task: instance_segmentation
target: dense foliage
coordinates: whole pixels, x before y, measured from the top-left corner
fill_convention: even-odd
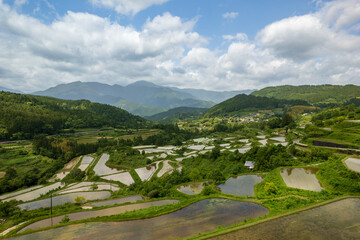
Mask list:
[[[133,115],[121,109],[111,106],[92,102],[85,100],[79,100],[75,101],[67,100],[62,100],[54,98],[17,94],[6,92],[0,92],[0,139],[16,139],[31,138],[40,133],[55,134],[64,129],[99,127],[109,126],[118,128],[131,127],[144,127],[147,121],[142,118]]]
[[[197,117],[207,111],[207,108],[201,108],[183,107],[179,107],[177,108],[171,109],[167,111],[163,112],[147,117],[146,117],[148,120],[161,122],[164,123],[170,123],[175,122],[189,118],[193,118]]]
[[[240,94],[236,96],[221,103],[216,105],[208,110],[205,114],[206,117],[212,116],[235,115],[240,112],[249,111],[266,110],[279,108],[283,108],[291,106],[300,105],[310,105],[304,100],[285,100],[265,97],[261,97],[250,95]]]

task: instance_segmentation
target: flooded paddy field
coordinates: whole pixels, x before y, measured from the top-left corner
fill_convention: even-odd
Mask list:
[[[29,192],[33,190],[38,189],[43,187],[43,185],[39,185],[37,186],[36,186],[28,188],[22,190],[9,193],[1,195],[0,198],[0,200],[12,197],[13,196],[19,195],[24,193]]]
[[[256,203],[238,201],[223,199],[207,199],[202,200],[180,210],[164,215],[148,219],[118,222],[91,223],[77,224],[22,236],[15,238],[20,240],[31,239],[119,239],[125,240],[130,239],[175,239],[188,237],[215,230],[219,225],[224,226],[229,226],[235,223],[242,222],[244,218],[256,218],[268,214],[268,209]]]
[[[81,196],[85,197],[85,201],[101,199],[106,199],[110,197],[111,193],[108,191],[98,191],[96,192],[81,192],[65,194],[52,197],[52,205],[55,206],[61,205],[67,203],[75,203],[74,199],[79,196]],[[50,207],[51,203],[51,198],[46,198],[48,199],[44,199],[36,201],[26,203],[18,205],[22,210],[25,209],[32,210],[40,208]]]
[[[82,159],[81,163],[79,167],[80,170],[85,171],[92,162],[95,159],[92,157],[88,156],[84,156]]]
[[[142,196],[138,195],[134,195],[134,196],[125,197],[116,199],[114,199],[103,201],[91,203],[92,206],[100,207],[101,206],[108,206],[116,204],[131,203],[144,200]]]
[[[113,181],[118,181],[128,186],[135,182],[134,181],[130,173],[128,172],[121,172],[123,173],[112,174],[114,175],[103,176],[102,178]]]
[[[241,175],[243,176],[238,176],[229,178],[224,184],[221,184],[217,186],[220,190],[223,193],[232,195],[243,196],[253,196],[254,194],[254,186],[259,183],[263,181],[263,177],[256,175]]]
[[[360,198],[350,198],[309,210],[260,224],[221,236],[213,238],[219,240],[233,240],[237,239],[246,240],[254,239],[269,240],[287,239],[302,240],[314,239],[319,240],[351,240],[359,239],[360,233],[360,213],[360,202]]]
[[[173,171],[173,167],[169,164],[169,160],[167,160],[163,162],[163,166],[161,170],[157,173],[157,177],[161,177],[166,173],[171,171],[172,169]]]
[[[316,173],[319,169],[312,167],[306,167],[304,168],[285,168],[280,170],[280,173],[285,183],[288,187],[297,188],[301,189],[306,190],[316,191],[319,192],[324,189],[319,181],[316,177]]]
[[[177,190],[185,194],[189,195],[193,195],[201,193],[206,183],[207,182],[195,182],[193,183],[185,184],[178,187]]]
[[[120,189],[117,185],[104,182],[80,182],[82,183],[73,184],[66,188],[56,193],[62,194],[74,192],[90,191],[97,190],[97,191],[102,190],[107,190],[116,191]],[[94,189],[93,188],[95,184],[97,187],[98,188]]]
[[[162,206],[162,205],[178,203],[178,200],[160,200],[158,201],[148,202],[123,206],[113,207],[99,210],[87,211],[80,212],[67,214],[71,221],[86,219],[101,216],[109,216],[117,214],[126,213],[124,212],[142,209],[154,206]],[[51,219],[44,219],[29,225],[22,229],[20,232],[22,232],[28,229],[36,229],[51,226]],[[61,220],[65,215],[60,215],[62,216],[53,217],[53,225],[59,224]],[[71,239],[73,238],[68,238]]]
[[[120,172],[119,170],[110,168],[105,165],[105,164],[109,159],[110,155],[105,153],[101,156],[101,157],[96,165],[93,170],[95,171],[95,174],[100,176],[112,174],[118,173]]]
[[[150,180],[150,179],[153,175],[156,172],[157,168],[156,164],[151,164],[153,165],[148,165],[148,166],[136,169],[135,170],[139,177],[140,177],[141,181]]]
[[[346,166],[350,169],[357,172],[360,172],[360,159],[356,158],[351,158],[351,157],[345,160],[345,162]]]
[[[62,183],[60,182],[56,182],[56,183],[49,185],[45,187],[37,188],[34,187],[35,190],[29,191],[31,192],[26,192],[22,194],[11,197],[4,200],[5,201],[15,200],[22,201],[27,202],[25,201],[30,201],[36,199],[52,190],[56,189],[62,186]]]

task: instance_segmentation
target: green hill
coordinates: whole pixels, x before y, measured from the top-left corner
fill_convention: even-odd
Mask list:
[[[309,85],[295,86],[285,85],[283,86],[269,87],[250,93],[254,96],[268,97],[272,98],[281,99],[293,100],[298,99],[305,100],[312,104],[323,103],[343,103],[352,98],[360,96],[360,86],[352,85],[347,85],[343,86],[339,85]]]
[[[104,104],[94,103],[87,100],[63,100],[49,97],[25,95],[6,92],[0,92],[0,139],[14,139],[31,138],[35,135],[40,133],[55,134],[65,129],[78,128],[97,128],[106,126],[119,128],[134,127],[142,127],[146,125],[146,120],[140,117],[131,114],[119,108]]]
[[[272,98],[252,96],[251,95],[240,94],[236,96],[221,103],[216,105],[208,110],[205,114],[205,117],[209,117],[229,115],[234,115],[238,113],[245,112],[260,110],[269,110],[279,108],[283,108],[289,106],[302,105],[306,106],[310,104],[303,100],[285,100]]]
[[[162,122],[164,123],[175,122],[179,120],[183,120],[187,118],[192,118],[204,113],[209,109],[207,108],[201,108],[183,107],[179,107],[177,108],[171,109],[165,112],[163,112],[150,116],[146,117],[148,120]]]

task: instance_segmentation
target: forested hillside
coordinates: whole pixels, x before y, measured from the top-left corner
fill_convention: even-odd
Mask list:
[[[305,85],[299,86],[283,85],[285,86],[268,87],[254,92],[250,94],[254,96],[259,96],[272,98],[292,100],[297,99],[305,100],[312,104],[321,103],[343,103],[352,98],[359,97],[360,95],[360,86],[352,85],[347,85],[343,86],[339,85]]]
[[[176,121],[197,116],[200,114],[202,114],[207,111],[207,108],[199,108],[183,107],[179,107],[177,108],[171,109],[165,112],[160,113],[147,117],[146,118],[152,121],[157,121],[165,123],[176,122]]]
[[[145,119],[131,114],[121,109],[108,105],[91,102],[87,100],[63,100],[47,97],[18,94],[6,92],[0,92],[0,139],[16,139],[31,138],[35,135],[40,133],[53,134],[57,133],[64,129],[81,128],[102,127],[106,126],[119,128],[130,127],[142,127],[147,123]]]
[[[240,94],[236,96],[221,103],[216,105],[208,110],[204,115],[209,117],[236,114],[236,112],[252,111],[257,110],[267,110],[279,108],[283,108],[287,106],[304,105],[310,105],[306,101],[302,100],[285,100],[272,98],[252,96],[252,95]]]

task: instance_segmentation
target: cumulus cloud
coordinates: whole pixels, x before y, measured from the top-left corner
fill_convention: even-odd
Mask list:
[[[355,30],[359,20],[355,15],[358,1],[346,0],[323,3],[317,12],[300,16],[294,16],[271,23],[258,32],[255,39],[249,39],[245,33],[222,36],[225,50],[214,50],[208,47],[208,39],[194,31],[197,20],[184,20],[169,13],[165,13],[146,20],[139,30],[92,14],[69,12],[48,25],[35,18],[18,13],[15,8],[11,8],[0,0],[0,86],[17,89],[28,92],[42,89],[62,83],[77,81],[94,81],[112,84],[125,84],[140,80],[146,80],[171,86],[199,88],[214,90],[258,89],[270,85],[293,84],[359,84],[360,66],[360,39]],[[355,14],[342,15],[351,12]]]
[[[223,16],[222,14],[223,18],[228,19],[233,19],[237,18],[237,17],[239,13],[237,12],[227,12],[223,14]]]
[[[159,5],[164,3],[168,1],[169,0],[89,0],[91,3],[97,6],[103,7],[110,8],[114,9],[115,11],[121,14],[128,15],[134,15],[139,12],[153,5]]]

